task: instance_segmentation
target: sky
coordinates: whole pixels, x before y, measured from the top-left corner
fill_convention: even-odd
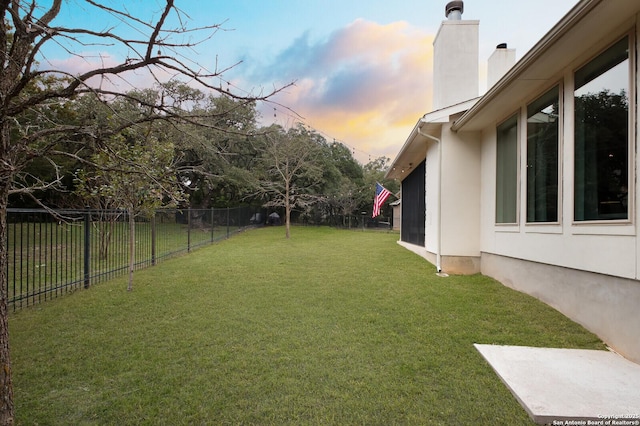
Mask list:
[[[191,62],[210,70],[227,68],[220,83],[241,95],[263,93],[294,83],[273,98],[274,103],[259,104],[262,125],[279,124],[288,128],[300,122],[323,135],[330,142],[334,140],[349,146],[357,160],[364,164],[381,156],[394,158],[419,118],[431,110],[432,42],[444,17],[445,0],[290,0],[175,0],[176,6],[182,11],[183,25],[197,27],[220,24],[220,30],[185,54]],[[516,60],[520,59],[576,4],[578,0],[547,0],[525,1],[495,0],[465,0],[462,19],[480,20],[480,95],[486,90],[486,61],[500,42],[516,49]],[[81,0],[66,0],[60,18],[52,24],[103,28],[115,27],[115,31],[133,31],[108,17],[95,15]],[[53,49],[47,55],[46,61],[62,68],[80,71],[92,65],[86,58],[104,56],[109,46],[86,46],[85,59],[70,55],[62,49]],[[163,0],[102,0],[106,4],[118,8],[124,5],[134,15],[146,20],[157,18]],[[107,52],[113,57],[126,54],[122,52]],[[196,35],[189,35],[188,41],[197,41]]]

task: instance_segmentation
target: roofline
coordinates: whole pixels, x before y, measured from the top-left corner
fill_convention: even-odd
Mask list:
[[[465,111],[472,107],[473,105],[480,98],[475,98],[469,100],[460,102],[425,114],[417,121],[408,137],[392,162],[389,168],[385,174],[385,178],[389,178],[393,173],[399,159],[415,141],[423,127],[430,124],[440,127],[445,123],[449,123],[451,116]],[[427,132],[438,138],[431,127]]]
[[[441,122],[448,122],[450,116],[469,110],[481,97],[476,97],[474,98],[463,101],[429,112],[425,114],[419,119],[418,123]]]
[[[468,108],[467,105],[474,105],[471,103],[476,101],[481,98],[476,98],[465,101],[459,103],[426,113],[417,121],[402,147],[396,156],[396,160],[412,142],[414,138],[418,135],[418,129],[427,123],[444,123],[449,122],[449,117],[454,114],[465,111]]]
[[[417,121],[413,128],[411,132],[405,141],[399,152],[397,153],[395,158],[394,158],[385,174],[385,179],[390,178],[392,174],[394,174],[396,164],[398,160],[413,142],[413,141],[418,134],[418,129],[422,122],[422,118]]]
[[[524,55],[522,59],[515,64],[497,83],[492,86],[486,94],[479,99],[477,103],[464,113],[459,119],[455,121],[451,127],[452,131],[457,131],[461,129],[480,111],[494,100],[500,92],[515,81],[530,65],[536,61],[559,39],[565,34],[599,4],[605,0],[582,0],[577,4],[544,36]]]

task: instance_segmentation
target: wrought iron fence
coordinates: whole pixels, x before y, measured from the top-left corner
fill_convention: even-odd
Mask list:
[[[8,303],[14,310],[44,301],[95,283],[113,278],[129,271],[129,217],[124,210],[57,210],[52,212],[42,209],[9,209],[7,216],[8,227],[7,244],[7,285]],[[156,264],[163,259],[227,238],[247,227],[261,224],[264,216],[259,209],[248,207],[219,209],[158,210],[151,218],[135,218],[135,268],[139,269]]]

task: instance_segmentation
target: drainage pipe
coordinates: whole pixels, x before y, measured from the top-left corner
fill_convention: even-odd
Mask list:
[[[431,140],[436,142],[438,146],[438,197],[437,202],[438,206],[437,211],[437,228],[438,232],[436,248],[436,268],[439,275],[442,272],[441,263],[442,229],[441,231],[442,194],[442,146],[441,139],[435,137],[426,133],[422,133],[421,126],[416,129],[420,135]]]

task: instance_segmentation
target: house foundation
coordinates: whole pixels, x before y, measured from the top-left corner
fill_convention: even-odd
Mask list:
[[[629,360],[640,363],[640,340],[637,335],[640,328],[640,317],[637,303],[640,298],[640,285],[639,281],[546,264],[486,253],[482,253],[481,270],[482,274],[492,277],[506,286],[530,295],[542,301],[597,335],[611,348]]]

